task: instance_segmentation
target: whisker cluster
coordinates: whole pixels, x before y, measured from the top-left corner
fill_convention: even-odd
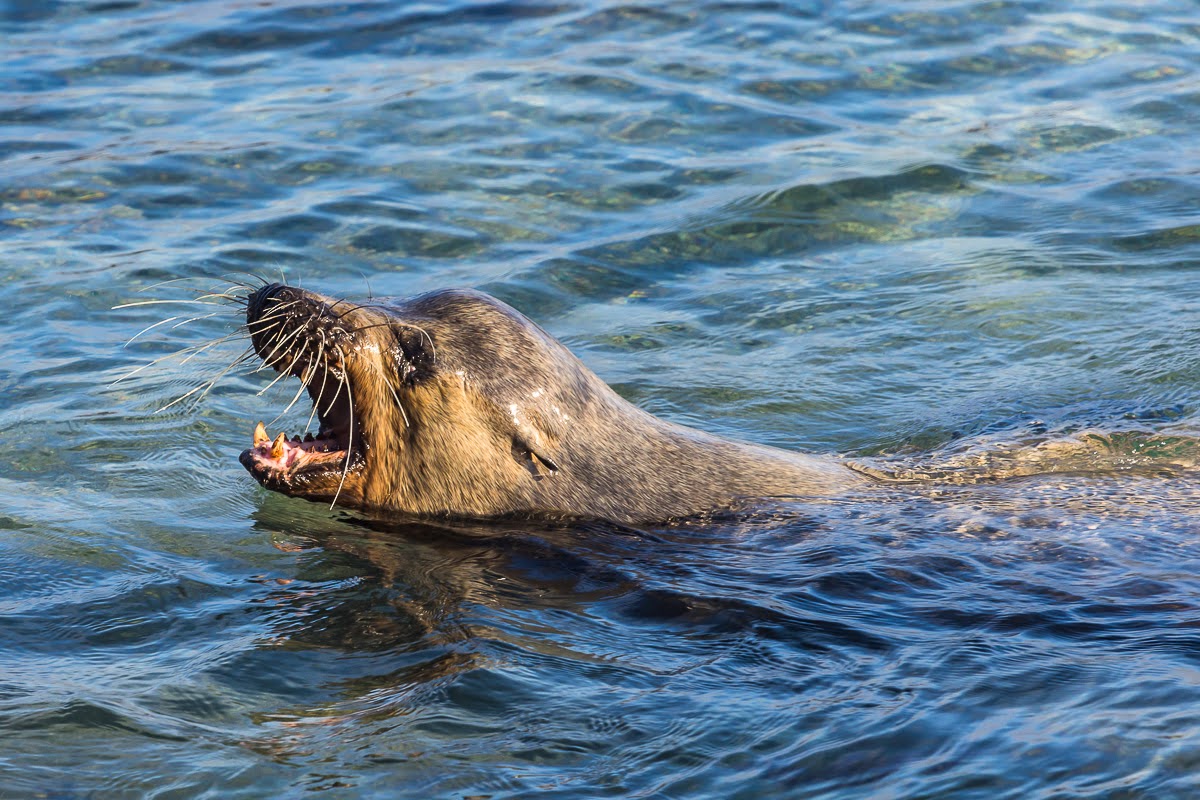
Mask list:
[[[331,302],[313,314],[311,308],[298,308],[306,301],[269,296],[254,301],[255,294],[275,282],[256,275],[225,276],[223,285],[191,288],[192,297],[177,299],[151,299],[122,303],[113,309],[126,309],[153,306],[215,306],[218,310],[195,314],[177,313],[144,327],[126,341],[123,348],[154,332],[161,334],[225,313],[224,309],[240,309],[242,321],[232,331],[199,343],[187,345],[134,369],[111,382],[112,387],[156,365],[176,359],[180,365],[229,342],[245,341],[246,348],[218,371],[157,409],[156,414],[182,403],[198,404],[225,376],[248,365],[248,376],[271,367],[279,373],[256,394],[261,396],[286,376],[296,376],[301,384],[286,406],[271,421],[272,425],[292,409],[306,391],[313,397],[313,407],[302,432],[310,437],[314,419],[320,416],[322,429],[345,392],[344,404],[348,412],[347,438],[340,479],[330,507],[334,508],[345,484],[355,452],[356,426],[354,398],[347,367],[348,358],[356,357],[354,350],[345,346],[351,336],[379,325],[371,324],[355,327],[345,322],[357,310],[382,307],[372,303],[358,304],[341,299]],[[397,391],[376,364],[367,359],[362,362],[377,373],[391,394],[406,427],[410,420]],[[147,291],[195,280],[184,278],[160,282],[142,290]],[[250,303],[259,304],[254,322],[246,321]],[[432,344],[429,333],[414,325],[414,329]]]
[[[223,287],[190,288],[194,296],[190,298],[152,299],[127,302],[113,306],[113,310],[119,310],[159,305],[212,306],[219,310],[190,316],[179,314],[166,317],[139,330],[122,345],[123,350],[150,332],[172,323],[167,330],[173,331],[192,323],[209,319],[224,313],[226,308],[245,308],[246,297],[266,282],[255,276],[248,276],[252,282],[226,277]],[[150,368],[177,358],[181,365],[229,341],[248,338],[245,324],[231,332],[200,343],[185,346],[133,369],[111,382],[110,387],[120,384]],[[216,376],[191,389],[157,409],[155,414],[168,409],[200,392],[193,402],[198,402],[222,377],[248,360],[253,354],[252,348],[248,348]],[[178,278],[159,282],[143,288],[143,292],[196,280],[196,278]]]

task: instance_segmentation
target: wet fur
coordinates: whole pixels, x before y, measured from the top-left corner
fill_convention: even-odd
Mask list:
[[[666,520],[730,506],[742,498],[823,495],[842,491],[866,481],[837,461],[734,441],[658,419],[623,400],[553,337],[511,307],[481,292],[448,289],[404,300],[355,305],[291,287],[273,285],[261,288],[247,298],[248,320],[255,349],[280,369],[322,350],[331,358],[332,341],[343,356],[364,457],[334,486],[334,475],[312,476],[294,485],[263,484],[285,493],[370,510],[420,516],[496,517],[517,515],[602,518],[629,523]],[[298,330],[285,348],[277,343]]]

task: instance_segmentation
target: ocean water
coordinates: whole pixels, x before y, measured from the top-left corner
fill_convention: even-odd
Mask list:
[[[6,798],[1054,798],[1186,798],[1200,795],[1200,490],[1190,455],[1200,437],[1200,9],[1188,2],[656,2],[331,3],[308,0],[8,0],[0,9],[0,796]],[[160,409],[219,375],[241,351],[236,308],[172,303],[249,274],[349,296],[407,295],[447,285],[484,288],[531,315],[632,402],[660,416],[743,439],[946,476],[1096,432],[1103,458],[1000,481],[933,480],[662,528],[461,524],[370,526],[350,513],[262,491],[236,462],[255,424],[284,408],[297,385],[231,370],[206,393]]]

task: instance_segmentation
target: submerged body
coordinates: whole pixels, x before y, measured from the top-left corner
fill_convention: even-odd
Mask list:
[[[622,399],[559,342],[513,308],[483,293],[448,289],[404,300],[357,304],[274,283],[248,297],[247,321],[255,351],[270,365],[303,380],[322,426],[317,437],[270,440],[260,425],[254,447],[242,453],[241,462],[265,487],[287,494],[365,510],[409,515],[585,517],[631,523],[667,520],[723,508],[747,498],[824,495],[841,492],[868,481],[836,460],[735,441],[658,419]]]

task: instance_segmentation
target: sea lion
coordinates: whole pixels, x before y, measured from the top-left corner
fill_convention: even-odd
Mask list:
[[[384,514],[484,518],[509,517],[596,518],[629,524],[671,520],[731,506],[748,498],[831,495],[871,481],[833,458],[807,455],[729,439],[658,419],[621,398],[562,344],[517,310],[482,292],[457,289],[437,291],[407,299],[356,303],[273,282],[254,291],[246,299],[247,325],[254,350],[268,366],[301,379],[320,423],[318,435],[270,438],[260,422],[251,448],[241,453],[240,462],[266,488],[286,494]]]

